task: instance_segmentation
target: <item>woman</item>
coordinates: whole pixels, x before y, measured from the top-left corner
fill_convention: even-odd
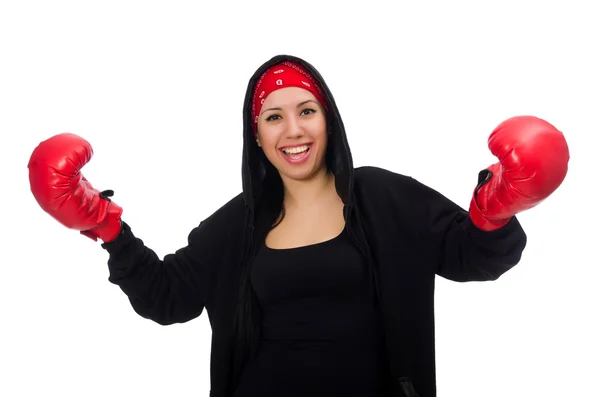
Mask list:
[[[189,234],[188,245],[161,259],[136,236],[122,217],[123,209],[110,199],[112,191],[98,192],[79,172],[92,156],[91,146],[82,137],[62,133],[43,142],[34,150],[29,163],[31,191],[42,208],[60,222],[95,240],[102,239],[102,247],[108,252],[109,280],[124,290],[137,314],[163,325],[186,322],[197,317],[206,309],[212,326],[211,396],[376,396],[435,397],[434,280],[436,275],[457,281],[495,280],[518,263],[527,239],[515,215],[540,203],[559,187],[566,174],[569,152],[562,133],[545,121],[532,117],[515,117],[500,124],[490,135],[490,148],[500,161],[481,172],[467,211],[413,178],[374,167],[354,168],[344,126],[333,97],[320,73],[301,58],[281,54],[261,65],[249,81],[243,112],[243,191],[202,222]]]

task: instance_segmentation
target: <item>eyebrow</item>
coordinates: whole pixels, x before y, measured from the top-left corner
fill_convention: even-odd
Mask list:
[[[313,102],[316,104],[318,103],[311,99],[298,103],[297,108],[300,107],[309,102]],[[262,115],[265,112],[272,110],[281,110],[283,109],[276,107],[278,108],[271,108],[263,110],[260,114]]]

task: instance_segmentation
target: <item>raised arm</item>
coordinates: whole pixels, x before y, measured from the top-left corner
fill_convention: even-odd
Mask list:
[[[423,229],[421,234],[425,239],[430,252],[436,255],[435,261],[436,265],[435,273],[447,279],[461,282],[494,280],[519,263],[527,240],[526,235],[517,218],[513,216],[505,225],[493,231],[484,231],[477,227],[473,222],[467,211],[437,191],[433,189],[414,181],[419,186],[415,189],[420,200],[423,213]]]
[[[163,325],[186,322],[197,317],[203,312],[211,285],[212,271],[218,262],[215,254],[218,248],[207,234],[207,224],[205,220],[189,233],[187,245],[174,253],[166,255],[162,261],[154,251],[144,245],[143,241],[134,235],[128,224],[124,222],[119,236],[113,241],[101,245],[109,254],[109,281],[119,286],[128,297],[133,309],[141,316]]]
[[[558,188],[566,176],[569,158],[569,150],[563,134],[547,121],[531,116],[519,116],[505,120],[494,129],[488,140],[489,148],[499,161],[479,173],[478,183],[472,195],[468,213],[463,211],[437,194],[429,191],[429,219],[440,248],[439,275],[454,280],[467,280],[496,279],[519,261],[526,242],[526,236],[514,215],[539,205]]]
[[[54,136],[40,143],[33,152],[28,163],[31,190],[40,207],[63,225],[77,231],[95,241],[103,240],[102,247],[109,252],[110,281],[120,286],[127,295],[135,311],[144,317],[164,325],[187,321],[200,315],[204,307],[210,284],[210,273],[217,261],[214,257],[219,248],[214,239],[209,239],[205,221],[190,233],[187,246],[167,256],[162,260],[138,238],[133,235],[129,226],[121,220],[123,209],[110,199],[112,192],[96,190],[82,175],[81,168],[90,161],[93,154],[91,145],[84,139],[74,134],[67,133]]]
[[[388,244],[395,245],[394,239],[403,239],[398,245],[407,249],[394,251],[394,255],[399,255],[399,261],[410,261],[415,266],[428,269],[445,278],[456,281],[475,281],[494,280],[519,263],[528,238],[515,215],[537,205],[550,195],[560,185],[566,174],[569,157],[568,147],[562,133],[548,123],[535,117],[516,117],[501,123],[490,136],[490,148],[500,161],[479,173],[479,182],[473,192],[468,210],[463,208],[432,188],[411,177],[375,167],[361,167],[356,171],[358,199],[364,203],[363,216],[374,244],[384,241]]]

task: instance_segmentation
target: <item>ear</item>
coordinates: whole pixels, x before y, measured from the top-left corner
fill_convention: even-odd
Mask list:
[[[261,148],[261,144],[259,139],[257,135],[256,140],[256,142],[259,148],[260,146]]]

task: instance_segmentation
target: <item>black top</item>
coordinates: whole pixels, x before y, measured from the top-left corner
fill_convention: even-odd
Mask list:
[[[290,249],[272,249],[263,244],[252,267],[251,282],[262,309],[261,343],[256,359],[247,367],[235,396],[315,396],[319,395],[376,397],[384,395],[382,389],[386,376],[385,346],[380,314],[369,294],[367,265],[344,230],[338,237],[322,243]]]
[[[436,397],[434,304],[435,275],[460,282],[496,280],[519,262],[528,238],[516,217],[500,229],[490,232],[480,230],[471,222],[468,212],[434,190],[411,178],[375,167],[355,168],[354,189],[355,207],[349,206],[346,216],[346,228],[369,254],[369,263],[376,264],[379,286],[379,307],[385,320],[386,343],[391,385],[406,390],[414,388],[419,397]],[[136,235],[124,220],[121,235],[113,241],[101,245],[110,255],[108,260],[109,280],[126,294],[133,309],[141,316],[162,325],[181,323],[192,320],[204,313],[209,316],[212,332],[210,369],[211,397],[233,397],[232,387],[240,378],[231,369],[239,362],[232,358],[238,347],[232,340],[232,327],[236,314],[240,284],[239,271],[246,266],[245,255],[250,252],[248,241],[260,248],[264,242],[251,239],[253,230],[248,223],[248,206],[240,194],[205,219],[189,233],[187,245],[161,258]],[[270,363],[276,363],[284,368],[284,360],[276,361],[264,349],[275,344],[264,343],[259,359],[250,370],[268,380],[260,365],[275,371]],[[328,292],[336,291],[352,272],[336,272],[335,283],[328,283]],[[342,267],[337,255],[324,258],[319,269]],[[317,353],[310,361],[315,366],[324,358],[336,356]],[[287,261],[278,268],[291,269],[298,267]],[[369,324],[354,312],[357,325]],[[319,250],[339,243],[332,242],[311,249]],[[291,272],[280,272],[278,277],[282,278]],[[313,289],[317,284],[309,285],[303,291]],[[470,375],[465,373],[464,382],[470,381]],[[266,255],[285,254],[284,250]],[[348,262],[346,269],[356,268]],[[403,395],[402,390],[390,395]],[[338,313],[334,308],[334,316],[343,317]],[[417,394],[403,393],[410,397]]]

